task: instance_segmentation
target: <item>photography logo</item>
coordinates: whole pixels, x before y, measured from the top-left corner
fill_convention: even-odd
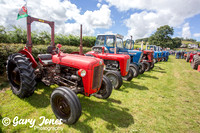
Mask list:
[[[4,126],[8,126],[11,122],[11,120],[7,117],[6,117],[2,119],[2,123]]]

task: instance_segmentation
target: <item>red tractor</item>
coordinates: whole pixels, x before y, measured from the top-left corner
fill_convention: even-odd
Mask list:
[[[74,124],[78,120],[81,115],[82,110],[80,102],[76,94],[80,93],[86,96],[94,95],[95,97],[105,99],[109,97],[112,91],[112,85],[110,81],[107,77],[103,75],[104,64],[102,59],[77,55],[62,53],[60,44],[57,45],[58,48],[55,47],[54,40],[54,22],[39,19],[28,16],[27,19],[27,43],[24,49],[17,53],[13,54],[8,57],[7,66],[7,74],[11,87],[13,93],[19,97],[22,98],[31,96],[34,92],[36,84],[37,84],[36,79],[41,80],[45,85],[49,86],[53,84],[56,84],[60,86],[53,91],[51,95],[50,101],[52,109],[56,117],[66,124]],[[32,54],[31,27],[31,23],[36,21],[49,24],[51,28],[51,45],[47,49],[47,54],[39,54],[38,57],[39,61],[37,63]]]
[[[153,58],[154,52],[153,50],[143,50],[143,56],[141,61],[141,63],[142,61],[145,66],[145,71],[150,71],[148,70],[153,69],[154,65],[154,60],[153,62],[154,56]]]
[[[199,65],[200,65],[200,51],[196,51],[198,52],[191,52],[189,55],[189,59],[187,55],[186,60],[187,62],[188,60],[191,64],[191,67],[196,70],[197,70]]]
[[[104,53],[104,47],[100,47],[94,46],[92,49],[93,51],[88,52],[84,55],[89,56],[91,56],[102,59],[104,60],[105,68],[105,75],[111,80],[112,84],[113,85],[115,89],[119,89],[119,88],[122,84],[122,78],[127,81],[131,81],[134,76],[133,77],[133,72],[131,68],[130,70],[130,56],[128,55],[120,54],[116,54]],[[120,80],[114,75],[118,74],[120,78]]]
[[[71,54],[76,54],[88,56],[98,58],[103,59],[105,65],[104,68],[104,74],[111,82],[114,89],[118,89],[122,86],[123,82],[122,78],[123,79],[127,81],[131,81],[133,77],[133,72],[130,68],[129,70],[130,61],[130,57],[129,55],[119,54],[115,54],[105,53],[104,51],[104,47],[100,46],[94,46],[92,49],[92,51],[88,52],[85,54],[83,54],[82,43],[82,26],[81,24],[80,37],[80,51],[78,52],[74,52]]]

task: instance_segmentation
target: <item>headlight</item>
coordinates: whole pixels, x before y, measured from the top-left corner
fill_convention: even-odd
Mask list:
[[[80,77],[84,77],[86,75],[86,71],[84,69],[80,69],[78,70],[78,74]]]
[[[99,65],[102,65],[103,63],[103,61],[101,61],[100,60]]]

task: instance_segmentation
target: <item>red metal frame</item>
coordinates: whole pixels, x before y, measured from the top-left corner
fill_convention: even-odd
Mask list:
[[[27,18],[27,41],[26,46],[29,52],[32,53],[32,47],[31,32],[31,23],[35,21],[43,23],[45,23],[49,24],[49,25],[51,28],[51,44],[54,48],[55,47],[54,38],[54,22],[53,21],[49,21],[36,18],[29,16]]]
[[[29,58],[32,63],[32,67],[35,68],[38,66],[37,62],[36,61],[32,55],[28,50],[25,46],[24,49],[18,52],[20,53],[27,56],[27,58]]]

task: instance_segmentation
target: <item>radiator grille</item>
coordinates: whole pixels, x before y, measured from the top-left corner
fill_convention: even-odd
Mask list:
[[[93,79],[92,89],[95,89],[100,88],[101,84],[100,80],[101,82],[103,75],[103,65],[100,66],[98,66],[94,68]]]
[[[126,68],[126,72],[130,71],[129,70],[130,63],[130,59],[127,60]]]

